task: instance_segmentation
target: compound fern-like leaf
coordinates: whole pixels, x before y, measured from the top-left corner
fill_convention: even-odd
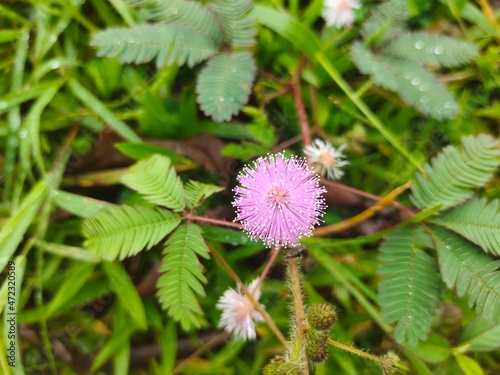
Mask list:
[[[183,224],[168,238],[164,250],[164,255],[160,269],[161,276],[158,282],[158,297],[161,304],[176,321],[180,322],[184,329],[189,330],[195,327],[200,327],[203,320],[203,312],[195,295],[204,296],[205,292],[202,283],[208,282],[202,272],[203,268],[197,256],[209,259],[209,251],[203,239],[201,228],[193,224]]]
[[[165,210],[156,210],[144,207],[116,206],[105,209],[95,217],[86,219],[83,223],[82,230],[84,237],[86,237],[85,246],[95,254],[106,260],[113,261],[117,259],[121,260],[127,257],[134,255],[145,248],[149,250],[152,247],[157,244],[177,226],[180,222],[180,218],[175,214]]]
[[[428,65],[448,67],[458,66],[469,62],[479,55],[476,45],[468,42],[437,34],[431,34],[424,32],[415,32],[413,33],[405,33],[393,39],[384,49],[385,52],[423,65]]]
[[[248,100],[255,75],[256,67],[253,56],[247,52],[238,52],[236,53],[222,53],[211,58],[204,69],[199,73],[196,89],[198,96],[197,100],[201,108],[207,116],[211,116],[215,122],[229,121],[232,116],[238,113],[239,111]]]
[[[413,346],[417,344],[419,340],[425,340],[431,327],[433,314],[436,310],[439,293],[439,279],[435,260],[421,248],[422,236],[427,236],[421,227],[399,228],[389,235],[381,247],[378,259],[383,262],[376,272],[384,276],[378,287],[378,294],[379,302],[382,307],[382,317],[389,323],[398,322],[394,334],[397,341],[401,343],[407,343]]]
[[[218,44],[222,43],[224,39],[224,35],[218,19],[212,10],[202,3],[197,1],[181,0],[126,0],[131,6],[139,8],[141,14],[149,21],[174,22],[183,26],[213,40]]]
[[[207,5],[212,9],[213,9],[218,18],[222,28],[226,42],[230,44],[233,48],[250,47],[255,44],[255,36],[257,31],[255,27],[255,19],[249,15],[249,13],[253,6],[253,0],[217,0],[213,3]]]
[[[185,186],[185,192],[187,204],[188,208],[193,208],[199,206],[205,199],[214,194],[225,189],[215,185],[207,184],[192,180],[190,180]]]
[[[413,106],[423,114],[434,118],[438,120],[451,119],[455,117],[458,113],[458,105],[450,91],[441,83],[437,79],[435,75],[420,65],[411,61],[384,56],[384,59],[390,67],[390,70],[396,75],[397,87],[397,92],[406,103]]]
[[[184,189],[181,181],[171,164],[170,158],[157,154],[135,163],[120,180],[127,186],[143,195],[147,201],[169,208],[175,211],[182,211],[185,206]]]
[[[98,48],[98,56],[118,57],[121,63],[144,63],[156,59],[156,65],[159,67],[176,63],[182,65],[186,63],[191,67],[218,52],[219,46],[211,37],[175,22],[165,24],[137,25],[127,28],[109,28],[94,34],[91,45]]]
[[[369,74],[374,83],[399,94],[404,101],[424,114],[440,120],[455,117],[458,112],[458,107],[452,95],[445,86],[439,83],[435,75],[424,68],[420,65],[411,61],[398,58],[386,55],[378,55],[370,50],[360,42],[355,42],[352,47],[351,54],[353,61],[361,72],[365,74]]]
[[[390,0],[375,7],[365,21],[360,32],[368,44],[380,44],[392,38],[400,33],[405,22],[409,16],[409,10],[407,1],[403,0]]]
[[[489,203],[485,198],[478,199],[476,198],[452,209],[436,219],[433,222],[454,231],[474,243],[478,245],[485,251],[500,256],[500,200],[493,200]]]
[[[378,85],[392,91],[398,91],[398,82],[394,71],[391,65],[381,56],[374,53],[362,43],[356,40],[351,47],[351,56],[353,61],[362,74],[370,75],[373,82]]]
[[[430,208],[440,204],[445,208],[452,207],[465,201],[473,195],[473,189],[484,185],[491,177],[500,164],[500,156],[499,141],[488,135],[482,135],[461,137],[462,147],[448,146],[429,163],[423,166],[425,174],[417,173],[412,184],[412,191],[411,200],[418,208]]]
[[[477,312],[482,314],[487,319],[494,323],[500,322],[500,261],[489,255],[484,253],[480,248],[458,235],[443,228],[436,227],[432,229],[432,236],[435,243],[438,254],[440,268],[443,279],[449,288],[455,288],[458,296],[468,295],[469,307],[474,307]]]

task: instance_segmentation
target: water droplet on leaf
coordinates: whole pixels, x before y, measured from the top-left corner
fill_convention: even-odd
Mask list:
[[[417,41],[415,44],[415,48],[418,49],[422,49],[424,46],[425,45],[423,41]]]

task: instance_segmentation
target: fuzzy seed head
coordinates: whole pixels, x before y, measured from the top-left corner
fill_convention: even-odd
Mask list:
[[[321,363],[325,361],[328,355],[328,346],[327,342],[328,336],[326,331],[322,331],[313,329],[307,330],[307,335],[306,354],[309,359],[310,360],[315,363]]]
[[[264,368],[263,373],[265,375],[303,375],[303,370],[300,365],[295,363],[285,362],[271,362]]]
[[[234,189],[235,195],[233,205],[236,209],[237,216],[234,220],[242,223],[245,231],[249,234],[252,239],[262,239],[268,248],[275,245],[285,247],[298,245],[301,236],[310,236],[315,225],[320,223],[326,207],[322,194],[325,193],[325,189],[319,186],[319,177],[307,164],[305,159],[296,157],[286,158],[282,153],[257,159],[251,166],[246,166],[238,176],[239,186]]]
[[[383,374],[386,375],[394,375],[403,373],[403,368],[405,367],[401,367],[401,360],[397,354],[392,351],[387,352],[382,358],[386,363],[387,364],[382,365]]]
[[[337,320],[337,314],[334,307],[330,304],[326,303],[321,303],[311,306],[308,310],[307,315],[307,319],[310,326],[314,329],[322,331],[329,331]]]

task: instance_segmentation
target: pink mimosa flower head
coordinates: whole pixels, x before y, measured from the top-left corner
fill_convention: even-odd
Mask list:
[[[297,246],[302,236],[310,236],[315,225],[320,223],[326,207],[322,194],[326,192],[324,188],[319,186],[319,176],[307,164],[306,159],[295,157],[287,158],[281,153],[259,158],[250,166],[246,166],[238,176],[239,186],[235,188],[235,198],[232,205],[236,207],[237,216],[234,220],[242,222],[245,231],[250,235],[251,239],[262,239],[267,246]]]
[[[355,18],[354,14],[353,9],[361,9],[361,4],[359,0],[324,0],[323,5],[323,18],[325,19],[327,26],[334,26],[340,28],[344,26],[348,26],[352,24]]]
[[[236,337],[245,340],[252,340],[256,338],[255,322],[259,322],[263,321],[262,315],[256,310],[248,297],[242,293],[241,289],[239,285],[237,290],[230,288],[221,296],[216,306],[218,309],[222,310],[221,320],[219,326]],[[247,288],[257,302],[261,293],[258,284],[259,280],[255,279]]]

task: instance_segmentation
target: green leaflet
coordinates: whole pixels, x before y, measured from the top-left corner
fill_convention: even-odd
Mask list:
[[[83,223],[82,230],[83,234],[87,239],[84,245],[92,251],[92,252],[106,260],[112,261],[117,259],[121,260],[137,253],[145,248],[149,249],[158,243],[179,224],[180,219],[177,215],[165,210],[154,210],[150,208],[142,207],[118,206],[116,207],[110,207],[104,210],[94,218],[86,219]]]
[[[134,164],[127,173],[122,176],[121,180],[125,185],[141,194],[149,202],[169,208],[175,211],[182,211],[185,206],[184,189],[181,181],[171,164],[170,158],[156,154]]]
[[[427,239],[422,227],[400,227],[390,234],[380,248],[380,254],[378,258],[382,263],[377,272],[384,276],[378,287],[378,299],[382,308],[381,315],[389,323],[397,322],[394,336],[399,343],[407,343],[413,346],[417,344],[419,340],[425,340],[431,327],[433,315],[436,309],[439,296],[439,279],[435,260],[422,249],[422,244]]]
[[[449,341],[445,337],[435,334],[431,333],[425,342],[421,342],[416,346],[411,348],[412,352],[413,352],[428,363],[440,363],[446,361],[450,357],[451,353],[451,349]]]
[[[247,235],[243,231],[239,230],[235,230],[214,226],[200,226],[203,230],[203,238],[207,240],[211,240],[224,243],[228,243],[234,245],[247,245],[250,241]],[[230,255],[236,256],[245,255],[244,251],[240,248],[238,252],[233,252],[227,255],[230,257]],[[255,244],[254,246],[257,248],[262,249],[264,245]]]
[[[109,124],[110,127],[126,140],[132,142],[141,142],[141,140],[129,126],[123,121],[118,118],[114,112],[109,109],[106,105],[83,86],[75,79],[72,78],[68,80],[68,86],[76,97],[86,106],[94,112],[104,121]]]
[[[399,33],[409,16],[408,2],[401,0],[390,0],[381,4],[374,8],[364,23],[361,30],[361,34],[368,44],[380,44],[390,39]]]
[[[429,163],[424,165],[425,174],[417,173],[413,182],[411,200],[418,208],[430,208],[442,203],[444,209],[461,203],[473,195],[473,189],[484,185],[491,177],[500,163],[500,156],[499,141],[488,135],[481,134],[462,137],[462,147],[448,146]]]
[[[96,355],[91,368],[92,373],[96,373],[98,369],[106,363],[111,358],[115,359],[122,356],[120,352],[125,348],[126,350],[130,352],[130,342],[132,334],[136,331],[137,327],[136,323],[130,318],[129,314],[123,306],[119,305],[113,313],[114,321],[114,328],[113,332]],[[121,373],[115,370],[113,374]]]
[[[475,198],[465,203],[452,209],[436,219],[433,222],[454,231],[474,243],[480,246],[484,251],[500,256],[500,219],[499,200],[494,200],[489,203],[485,198]]]
[[[233,48],[252,47],[255,43],[255,36],[257,32],[255,25],[255,19],[249,15],[249,11],[253,8],[253,0],[217,0],[213,3],[209,3],[208,7],[214,10],[223,30],[225,41],[230,44]]]
[[[76,194],[71,193],[61,190],[55,190],[52,196],[56,205],[66,211],[83,218],[88,218],[93,217],[99,213],[104,207],[114,206],[111,203]]]
[[[180,322],[183,328],[187,330],[200,327],[203,321],[203,311],[198,303],[196,295],[204,296],[205,292],[202,283],[208,282],[202,272],[203,268],[198,259],[197,255],[209,259],[209,251],[203,239],[201,228],[194,224],[183,224],[177,228],[167,241],[164,248],[162,264],[159,271],[163,274],[158,281],[158,297],[161,304],[176,321]]]
[[[176,165],[184,163],[189,163],[189,159],[185,158],[176,152],[168,148],[147,143],[131,142],[122,142],[120,143],[115,143],[115,148],[119,150],[122,153],[132,158],[137,160],[146,158],[155,154],[159,154],[168,157],[173,165]]]
[[[77,262],[66,271],[68,276],[60,286],[55,295],[46,306],[44,310],[45,318],[47,318],[55,314],[79,292],[91,276],[95,268],[95,264],[83,262]]]
[[[321,49],[320,42],[316,34],[312,32],[310,28],[307,27],[289,14],[261,4],[256,4],[252,13],[261,25],[269,28],[289,41],[299,50],[307,55],[308,57],[313,58]]]
[[[110,282],[110,288],[116,295],[118,300],[122,307],[130,316],[136,326],[142,330],[146,330],[148,325],[144,306],[141,298],[130,276],[121,263],[102,262],[102,267]]]
[[[257,156],[266,155],[269,151],[269,147],[262,146],[256,143],[252,142],[244,141],[239,142],[241,143],[227,143],[221,151],[221,155],[241,160],[248,161]]]
[[[494,325],[480,317],[477,317],[465,327],[459,341],[459,346],[456,348],[462,352],[467,351],[489,351],[497,349],[500,347],[500,342],[497,337],[500,337],[500,325]]]
[[[141,8],[140,12],[146,20],[159,22],[131,26],[127,28],[108,28],[94,34],[91,45],[97,48],[99,56],[118,57],[121,63],[145,63],[155,59],[158,67],[175,64],[181,65],[186,64],[191,67],[215,55],[199,74],[197,84],[197,100],[202,110],[217,122],[226,121],[239,112],[249,97],[256,70],[255,62],[252,53],[239,51],[254,45],[256,32],[254,15],[250,13],[253,6],[252,0],[219,0],[206,4],[193,1],[141,0],[128,0],[129,5]],[[231,46],[232,53],[220,52],[224,45]],[[169,121],[173,122],[176,118],[172,117]]]
[[[478,362],[477,362],[473,359],[463,354],[459,353],[454,353],[455,360],[456,360],[461,369],[465,375],[484,375],[485,373],[481,367]]]
[[[404,101],[424,114],[440,120],[455,117],[458,112],[458,107],[452,95],[444,85],[438,82],[437,77],[420,65],[412,61],[386,55],[378,55],[370,50],[360,42],[355,42],[351,49],[351,57],[358,68],[362,73],[370,75],[374,83],[389,90],[394,91],[399,94]]]
[[[198,207],[205,199],[212,195],[216,193],[224,190],[224,188],[215,185],[207,184],[192,180],[190,180],[185,186],[185,191],[187,204],[188,208]]]
[[[500,265],[500,261],[485,253],[476,246],[458,235],[443,228],[438,227],[434,227],[431,234],[438,253],[439,264],[442,277],[449,288],[455,288],[458,296],[460,297],[466,294],[468,297],[469,305],[493,323],[498,323],[500,319],[500,274],[499,270]]]
[[[405,31],[405,24],[409,16],[408,2],[400,0],[389,0],[374,8],[363,24],[361,31],[363,42],[354,42],[351,49],[351,55],[354,62],[360,71],[365,74],[369,74],[375,83],[400,95],[405,102],[414,107],[423,114],[439,120],[452,119],[458,114],[459,108],[452,94],[438,79],[434,73],[426,69],[424,65],[451,67],[467,63],[478,55],[477,47],[471,43],[436,34],[421,32],[412,33]],[[368,46],[373,46],[377,49],[370,50]]]
[[[223,42],[224,38],[223,30],[216,15],[208,6],[197,1],[181,0],[127,0],[131,5],[140,9],[140,13],[148,20],[153,21],[169,22],[176,23],[214,40],[219,45]]]
[[[236,52],[232,53],[222,53],[210,59],[198,77],[196,89],[198,102],[200,107],[207,116],[211,116],[215,122],[229,121],[233,115],[237,114],[239,111],[248,100],[255,75],[256,70],[255,61],[252,55],[248,52]]]
[[[405,33],[393,39],[384,49],[385,52],[401,58],[407,59],[419,64],[448,67],[458,66],[469,62],[479,55],[476,45],[465,41],[455,39],[442,35],[423,32],[415,32],[413,33]]]
[[[118,57],[121,63],[144,63],[156,59],[156,65],[159,67],[176,63],[180,65],[186,64],[191,67],[217,53],[219,46],[215,41],[206,35],[174,22],[166,24],[136,25],[129,28],[109,28],[94,34],[91,45],[97,47],[99,56]]]
[[[458,106],[453,96],[448,89],[444,85],[440,83],[435,75],[420,65],[411,61],[394,58],[387,58],[390,66],[396,75],[397,87],[397,91],[403,100],[414,107],[423,114],[434,118],[438,120],[453,119],[458,113]]]
[[[373,52],[360,41],[355,41],[351,48],[351,58],[361,73],[370,75],[374,83],[389,90],[396,91],[398,88],[398,83],[394,74],[391,70],[388,61],[382,56],[378,55]]]
[[[459,108],[453,96],[446,86],[439,82],[437,77],[431,72],[416,63],[406,60],[400,60],[396,58],[390,58],[390,64],[396,68],[393,70],[397,76],[398,88],[397,90],[403,100],[414,107],[423,114],[439,120],[452,119],[458,114]]]
[[[4,269],[15,253],[16,250],[22,241],[30,225],[36,217],[40,208],[47,198],[49,191],[49,185],[44,179],[37,183],[25,197],[18,208],[16,213],[6,220],[0,232],[0,269]]]

